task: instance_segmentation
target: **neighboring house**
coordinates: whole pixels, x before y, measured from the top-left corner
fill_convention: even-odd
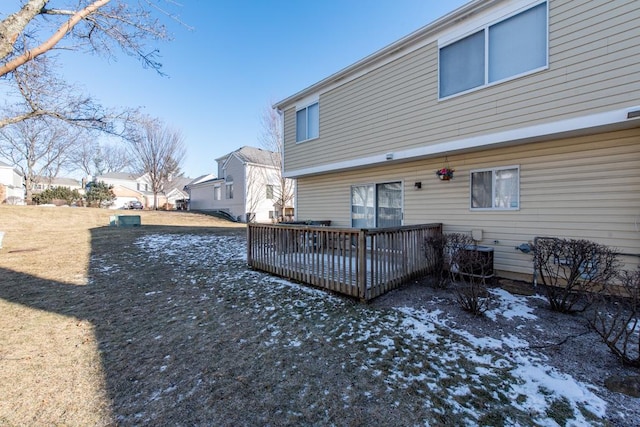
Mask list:
[[[118,172],[116,173],[109,173],[95,177],[95,181],[101,181],[113,186],[113,191],[116,196],[111,207],[113,209],[118,209],[122,208],[132,201],[140,201],[145,208],[154,208],[154,195],[152,189],[151,182],[147,174],[134,174],[126,172]],[[184,190],[184,186],[193,180],[187,177],[178,177],[170,179],[165,185],[163,189],[157,196],[157,204],[158,208],[175,209],[178,200],[182,200],[186,198],[187,194]]]
[[[25,196],[24,181],[20,172],[10,165],[0,161],[0,204],[4,203],[11,204],[24,204],[24,194]]]
[[[277,205],[280,188],[280,161],[278,153],[253,147],[245,146],[215,160],[218,165],[217,179],[209,175],[200,177],[198,181],[190,183],[186,188],[189,193],[190,210],[215,211],[224,211],[239,221],[271,222],[277,219],[282,211]],[[292,199],[284,206],[292,210]],[[293,188],[291,180],[287,180],[287,185]]]
[[[151,189],[151,183],[147,174],[135,174],[127,172],[113,172],[94,177],[94,181],[102,182],[113,187],[113,192],[116,196],[110,208],[115,209],[121,209],[133,201],[138,201],[142,203],[145,208],[153,207],[154,198]],[[159,206],[163,206],[159,196]]]
[[[164,185],[163,192],[166,198],[167,209],[182,209],[188,199],[188,194],[184,189],[186,185],[193,181],[191,178],[185,177],[177,177],[170,180]]]
[[[84,193],[82,181],[74,178],[60,177],[51,178],[39,176],[37,176],[33,185],[32,192],[33,194],[37,194],[42,192],[48,189],[65,187],[71,190],[76,190],[82,194]]]
[[[188,210],[213,210],[215,209],[213,201],[214,185],[213,181],[217,181],[216,175],[212,174],[208,174],[197,177],[183,188],[187,192],[189,201],[188,206]]]
[[[493,248],[497,273],[505,277],[531,277],[532,257],[514,249],[540,235],[592,240],[619,249],[629,267],[636,268],[640,251],[640,1],[577,0],[474,0],[398,41],[274,105],[284,114],[284,176],[297,179],[296,219],[327,219],[337,226],[374,227],[443,222],[445,232],[470,232],[479,243]],[[455,170],[452,181],[439,180],[435,172],[448,165]]]

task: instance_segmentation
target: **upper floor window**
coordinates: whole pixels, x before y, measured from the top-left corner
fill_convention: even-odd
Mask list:
[[[266,187],[266,199],[268,199],[270,200],[274,198],[274,186],[269,184],[267,184]]]
[[[219,186],[215,186],[214,189],[214,200],[221,200],[221,187]]]
[[[488,169],[471,171],[471,209],[492,209],[515,210],[519,209],[519,166],[511,166],[509,167]]]
[[[233,199],[233,183],[227,183],[226,186],[226,199]]]
[[[296,143],[319,137],[319,105],[317,101],[315,103],[296,111]]]
[[[527,10],[484,28],[462,39],[441,48],[439,52],[439,97],[443,98],[530,72],[545,68],[548,64],[548,34],[547,3],[543,2]]]

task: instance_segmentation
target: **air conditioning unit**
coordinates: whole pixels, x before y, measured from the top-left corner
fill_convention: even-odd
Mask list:
[[[461,268],[454,260],[451,265],[451,272],[455,273],[484,279],[488,279],[494,277],[494,248],[486,246],[476,245],[467,245],[458,250],[468,253],[461,254],[461,258],[469,263]]]

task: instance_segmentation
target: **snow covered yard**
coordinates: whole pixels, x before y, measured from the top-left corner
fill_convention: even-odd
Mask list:
[[[563,352],[549,343],[543,328],[552,328],[561,337],[563,325],[542,319],[538,313],[543,304],[538,297],[517,297],[498,289],[493,290],[496,304],[485,319],[477,319],[461,311],[443,295],[423,294],[425,285],[413,284],[422,299],[401,303],[403,288],[366,305],[247,269],[245,237],[239,234],[156,234],[141,236],[120,253],[94,253],[91,260],[88,299],[96,306],[93,318],[106,374],[107,391],[112,396],[115,421],[119,424],[194,425],[485,425],[497,426],[634,425],[640,412],[638,400],[608,392],[599,381],[591,381],[587,374],[579,379],[559,369],[547,350]],[[566,365],[584,363],[571,352],[564,356]]]

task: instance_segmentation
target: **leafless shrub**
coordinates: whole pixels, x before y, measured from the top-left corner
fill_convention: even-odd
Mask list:
[[[431,282],[432,286],[437,289],[444,289],[450,284],[449,267],[449,257],[447,256],[448,239],[448,235],[440,233],[429,236],[425,240],[424,249],[427,262],[431,267],[431,275],[433,280]]]
[[[586,240],[551,238],[536,238],[534,253],[534,266],[537,276],[549,302],[552,310],[565,313],[582,312],[588,308],[592,300],[591,295],[604,290],[606,286],[617,274],[619,266],[616,253],[608,247]]]
[[[447,251],[450,257],[450,272],[455,283],[454,290],[458,302],[463,309],[476,315],[481,315],[489,309],[491,300],[486,287],[486,280],[493,268],[491,259],[487,257],[485,253],[479,251],[477,246],[470,236],[463,234],[455,233],[447,236]]]
[[[622,275],[620,285],[621,295],[601,294],[587,317],[591,328],[598,334],[614,355],[618,357],[624,365],[640,367],[640,266],[636,271],[632,272],[625,271]]]

